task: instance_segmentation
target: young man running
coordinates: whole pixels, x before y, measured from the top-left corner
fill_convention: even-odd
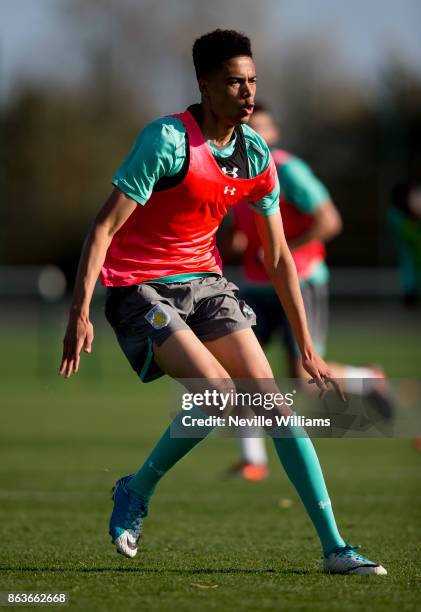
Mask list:
[[[329,272],[326,262],[326,252],[325,243],[339,234],[342,228],[341,218],[326,188],[306,163],[294,155],[278,147],[280,136],[274,117],[266,106],[256,103],[249,124],[269,145],[277,170],[280,187],[280,202],[284,232],[296,266],[311,336],[316,349],[321,356],[325,358],[328,327],[328,286]],[[301,363],[300,352],[287,318],[279,306],[279,301],[264,267],[262,248],[253,213],[247,205],[243,204],[232,209],[230,229],[231,237],[231,250],[237,255],[241,255],[244,281],[240,291],[257,316],[255,333],[263,347],[269,343],[275,333],[280,330],[288,361],[288,377],[306,380],[308,376]],[[381,416],[386,419],[392,418],[393,410],[392,394],[383,371],[375,366],[358,367],[329,361],[328,366],[334,377],[341,380],[346,392],[366,396]],[[241,437],[242,461],[230,469],[230,474],[241,476],[249,480],[259,480],[267,476],[268,470],[264,439],[259,437],[249,438]]]
[[[193,57],[201,95],[201,103],[176,116],[159,119],[145,128],[113,180],[115,188],[96,218],[82,251],[59,372],[67,378],[78,371],[81,350],[91,351],[93,331],[89,318],[89,306],[98,274],[109,289],[106,314],[129,361],[144,382],[165,374],[177,379],[199,379],[212,386],[217,379],[229,386],[231,378],[249,379],[259,387],[259,381],[274,379],[269,364],[251,328],[255,321],[253,311],[237,299],[237,288],[221,276],[221,263],[215,243],[215,233],[229,206],[252,201],[265,253],[265,265],[289,319],[302,354],[303,366],[321,389],[326,389],[331,373],[314,349],[308,330],[295,267],[284,238],[278,205],[279,189],[274,166],[265,142],[246,125],[253,111],[256,77],[249,39],[238,32],[217,30],[198,39],[193,46]],[[368,574],[386,574],[385,568],[359,555],[340,536],[315,450],[309,438],[303,435],[287,438],[273,438],[281,462],[300,496],[321,540],[325,572]],[[117,481],[114,491],[114,507],[109,526],[110,534],[118,552],[129,557],[135,557],[149,500],[162,476],[200,442],[199,438],[172,438],[169,426],[138,472]]]

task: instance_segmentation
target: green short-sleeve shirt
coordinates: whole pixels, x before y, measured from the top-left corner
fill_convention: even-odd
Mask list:
[[[179,119],[174,117],[164,117],[149,124],[143,129],[137,138],[129,154],[112,179],[113,184],[138,203],[143,206],[152,195],[153,187],[159,179],[165,176],[173,176],[181,170],[186,154],[185,127]],[[254,177],[262,173],[268,166],[270,159],[270,151],[264,140],[253,130],[246,125],[242,125],[248,156],[250,176]],[[266,216],[276,213],[279,209],[279,183],[277,183],[273,191],[257,202],[252,205],[256,212]],[[225,148],[217,148],[207,143],[213,155],[220,157],[229,157],[234,152],[235,142],[235,137]]]
[[[328,191],[321,181],[316,177],[309,166],[303,161],[296,157],[290,157],[286,162],[278,167],[278,176],[280,184],[281,194],[286,200],[298,208],[301,212],[310,214],[320,207],[323,203],[330,199],[330,195]]]

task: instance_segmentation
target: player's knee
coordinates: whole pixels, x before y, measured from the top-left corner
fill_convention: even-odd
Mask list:
[[[271,402],[271,398],[278,397],[280,393],[280,389],[273,378],[263,378],[259,379],[252,380],[252,386],[250,387],[253,391],[253,395],[259,395],[262,399],[261,405],[265,405],[267,401]]]
[[[235,377],[253,380],[266,379],[273,379],[273,373],[269,363],[266,362],[266,360],[260,361],[257,358],[255,361],[251,360],[245,361],[241,364],[241,375],[238,375]]]

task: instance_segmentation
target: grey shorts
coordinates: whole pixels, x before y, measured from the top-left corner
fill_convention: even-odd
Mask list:
[[[308,323],[310,334],[315,347],[321,356],[324,357],[326,353],[326,347],[328,327],[329,301],[329,292],[327,283],[314,284],[316,283],[303,282],[301,287]]]
[[[248,303],[253,309],[257,318],[256,335],[262,345],[268,344],[276,332],[280,332],[287,352],[290,356],[296,358],[300,357],[300,352],[289,323],[276,294],[272,288],[258,289],[251,287],[246,287],[242,293]],[[304,282],[300,285],[307,318],[309,330],[314,346],[321,356],[325,356],[328,322],[328,285]]]
[[[159,282],[146,282],[128,287],[108,288],[105,310],[106,318],[114,329],[119,343],[130,364],[143,382],[149,382],[165,374],[155,362],[153,356],[153,344],[160,346],[170,335],[179,330],[190,329],[203,341],[215,339],[236,331],[256,325],[256,318],[254,312],[245,302],[238,297],[238,287],[220,275],[212,275],[187,281],[167,283]]]

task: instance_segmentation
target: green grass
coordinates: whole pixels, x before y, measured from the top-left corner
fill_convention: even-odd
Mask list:
[[[109,491],[116,478],[136,468],[169,420],[168,382],[162,380],[142,387],[131,373],[108,331],[100,332],[94,355],[84,360],[79,378],[66,382],[50,375],[58,360],[59,347],[51,343],[52,335],[10,330],[3,335],[0,447],[0,590],[68,591],[73,609],[88,610],[289,610],[415,610],[419,603],[419,524],[421,457],[409,440],[316,440],[341,532],[353,543],[365,544],[367,555],[384,563],[390,575],[376,579],[322,575],[318,540],[294,492],[270,449],[272,476],[262,484],[222,479],[225,468],[237,458],[235,442],[212,436],[182,462],[161,482],[146,523],[141,552],[134,561],[117,556],[106,534],[111,505]],[[332,358],[358,362],[381,361],[393,377],[418,375],[421,335],[397,329],[386,334],[365,329],[358,333],[334,326],[330,348]],[[276,368],[281,358],[273,346],[269,353]],[[282,497],[293,500],[292,506],[283,510],[278,503]],[[196,588],[194,583],[214,588]]]

